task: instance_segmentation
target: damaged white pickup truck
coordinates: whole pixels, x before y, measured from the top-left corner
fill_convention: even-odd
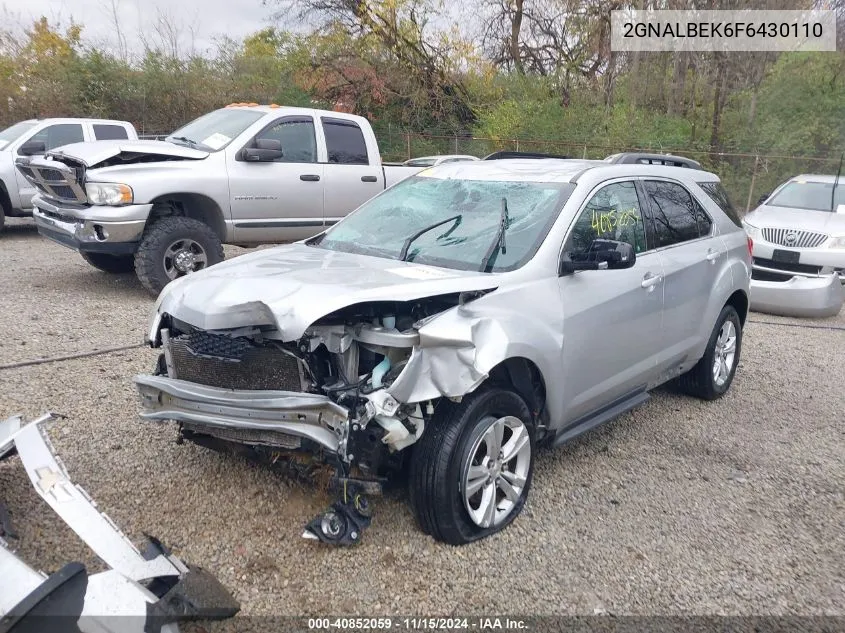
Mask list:
[[[155,374],[136,377],[145,420],[178,422],[180,437],[213,448],[234,447],[272,459],[305,459],[334,466],[342,498],[309,525],[304,535],[331,543],[354,544],[371,519],[366,496],[403,473],[407,474],[411,503],[422,529],[439,540],[462,545],[501,530],[520,513],[530,488],[537,444],[560,443],[647,401],[650,388],[674,378],[689,393],[711,400],[727,392],[737,367],[748,300],[750,253],[746,233],[724,214],[698,183],[718,183],[718,177],[695,168],[546,159],[512,159],[458,163],[429,169],[385,191],[330,229],[305,241],[249,254],[170,283],[159,296],[148,339],[163,350]]]

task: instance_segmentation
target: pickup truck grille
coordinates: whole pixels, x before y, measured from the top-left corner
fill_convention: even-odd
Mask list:
[[[15,162],[19,170],[24,176],[42,195],[54,200],[79,204],[88,202],[78,169],[59,161],[38,157],[30,159],[19,159]]]
[[[763,227],[762,230],[764,240],[782,246],[797,248],[815,248],[821,245],[828,239],[828,234],[799,230]]]
[[[237,338],[198,331],[193,333],[175,337],[169,340],[170,360],[174,378],[214,387],[242,390],[278,390],[299,392],[303,390],[303,367],[300,359],[275,347],[257,345],[242,336]]]

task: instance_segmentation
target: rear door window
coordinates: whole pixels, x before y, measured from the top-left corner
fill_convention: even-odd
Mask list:
[[[125,140],[129,138],[127,130],[123,126],[108,124],[93,124],[94,133],[96,140]]]
[[[696,239],[710,233],[711,221],[701,206],[684,187],[676,183],[664,181],[647,180],[643,184],[650,207],[654,232],[654,247],[660,248]]]
[[[365,139],[362,131],[356,123],[344,119],[322,118],[322,125],[326,140],[329,163],[367,165],[369,162]]]

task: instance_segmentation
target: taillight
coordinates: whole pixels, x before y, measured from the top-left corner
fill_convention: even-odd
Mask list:
[[[747,236],[747,245],[749,256],[752,256],[753,252],[753,239],[749,236]]]

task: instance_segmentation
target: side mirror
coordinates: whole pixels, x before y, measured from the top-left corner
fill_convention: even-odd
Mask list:
[[[595,239],[586,251],[565,252],[561,259],[558,272],[559,276],[568,275],[580,270],[625,269],[635,266],[636,254],[631,244],[614,240],[600,239]]]
[[[27,141],[21,145],[18,151],[19,155],[30,156],[37,155],[46,153],[46,144],[42,141]]]
[[[757,206],[761,205],[770,197],[771,193],[767,193],[760,196],[760,197],[757,201]]]
[[[249,147],[242,150],[242,159],[249,162],[271,162],[279,159],[283,157],[281,141],[274,139],[263,139],[259,138],[254,141],[255,147]]]

